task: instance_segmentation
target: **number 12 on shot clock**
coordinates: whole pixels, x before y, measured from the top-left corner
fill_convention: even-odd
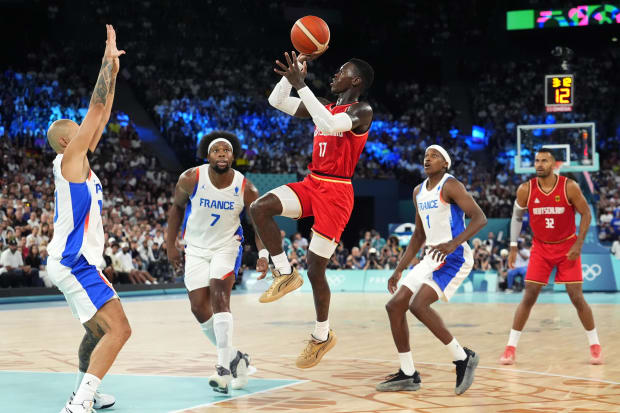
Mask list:
[[[547,112],[571,111],[574,103],[574,74],[559,74],[557,75],[546,75],[545,80],[545,104]]]

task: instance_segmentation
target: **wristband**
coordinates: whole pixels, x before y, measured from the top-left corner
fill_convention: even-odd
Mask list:
[[[510,247],[517,247],[518,245],[518,243],[514,241],[513,241],[511,242],[510,243]]]
[[[266,258],[268,261],[269,257],[269,253],[267,249],[263,248],[264,249],[259,250],[258,254],[259,258]]]

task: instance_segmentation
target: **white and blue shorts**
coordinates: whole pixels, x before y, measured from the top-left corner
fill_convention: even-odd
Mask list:
[[[201,248],[188,245],[185,249],[185,275],[184,279],[185,285],[188,291],[192,291],[201,288],[209,287],[210,281],[212,279],[224,280],[230,276],[236,277],[241,266],[243,247],[238,241],[236,245],[228,246],[214,250]]]
[[[473,267],[473,254],[468,244],[464,243],[457,248],[454,252],[446,257],[445,261],[441,262],[433,260],[430,254],[426,254],[420,263],[410,270],[407,275],[403,278],[401,283],[412,291],[414,296],[420,288],[422,284],[426,284],[433,288],[441,300],[448,302],[462,283],[467,277]]]
[[[75,317],[79,319],[82,324],[90,320],[101,307],[110,300],[118,297],[113,287],[97,267],[88,263],[84,256],[80,256],[76,262],[70,267],[64,265],[59,261],[50,257],[47,263],[47,269],[48,275],[53,284],[58,287],[65,297]]]

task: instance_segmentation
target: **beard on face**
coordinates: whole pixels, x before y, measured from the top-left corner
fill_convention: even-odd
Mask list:
[[[224,168],[219,167],[215,162],[212,166],[213,170],[218,174],[224,174],[229,171],[230,167],[228,165]]]

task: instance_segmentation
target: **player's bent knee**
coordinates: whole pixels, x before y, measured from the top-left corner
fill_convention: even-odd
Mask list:
[[[302,212],[302,208],[298,197],[294,191],[287,185],[283,185],[272,190],[257,200],[258,202],[262,199],[269,201],[270,211],[273,215],[279,215],[295,219],[301,218]]]
[[[391,300],[386,303],[385,308],[389,316],[400,313],[404,312],[400,310],[400,305],[399,307],[398,303],[393,300]]]
[[[118,330],[117,334],[119,338],[122,342],[126,342],[131,337],[132,331],[132,330],[128,322],[126,320],[118,326],[117,330]]]

